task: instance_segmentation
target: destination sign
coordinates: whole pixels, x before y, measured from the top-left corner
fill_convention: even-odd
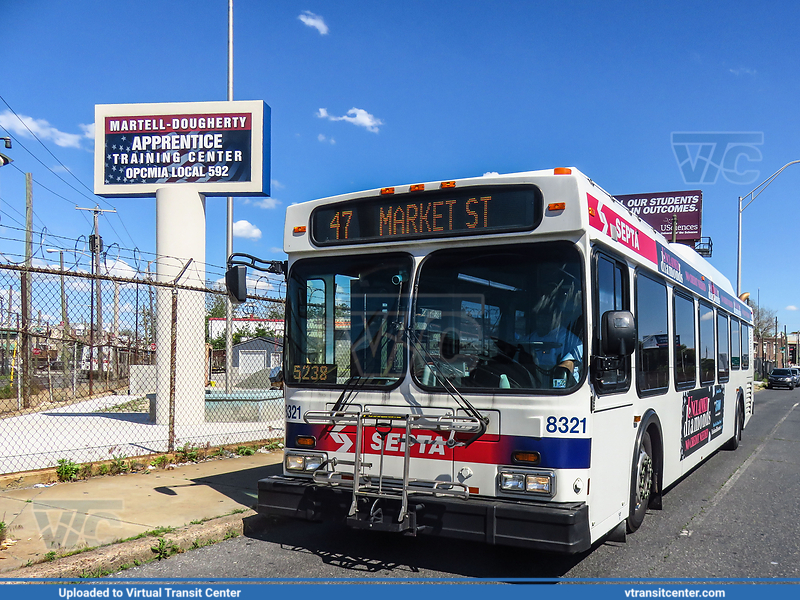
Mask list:
[[[314,243],[321,246],[331,245],[438,238],[443,237],[530,231],[539,226],[543,213],[543,195],[535,185],[487,186],[439,190],[399,195],[389,195],[349,201],[319,207],[311,214],[311,235]]]

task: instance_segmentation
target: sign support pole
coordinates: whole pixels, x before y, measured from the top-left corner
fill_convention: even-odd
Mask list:
[[[177,314],[175,328],[175,340],[172,339],[173,290],[159,286],[157,292],[156,325],[156,424],[168,425],[170,421],[170,397],[174,386],[174,421],[183,425],[205,422],[205,334],[204,330],[205,296],[203,292],[177,289]],[[205,197],[195,190],[175,186],[156,190],[156,230],[157,282],[172,283],[182,286],[205,288]],[[172,364],[172,346],[176,349],[173,371]],[[175,232],[175,223],[181,223],[180,233]],[[191,258],[191,264],[185,268]]]

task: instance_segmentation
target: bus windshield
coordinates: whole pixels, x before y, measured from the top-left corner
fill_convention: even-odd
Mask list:
[[[287,382],[299,384],[344,384],[350,382],[368,386],[392,386],[402,378],[405,370],[404,336],[403,327],[406,322],[412,259],[408,254],[390,254],[349,256],[301,260],[294,264],[289,277],[287,295],[288,339],[285,377]]]
[[[464,248],[432,253],[423,263],[420,270],[412,322],[412,368],[414,379],[424,388],[443,388],[446,381],[460,390],[485,389],[494,390],[569,390],[579,383],[585,370],[583,293],[580,255],[574,245],[564,242],[494,247]]]

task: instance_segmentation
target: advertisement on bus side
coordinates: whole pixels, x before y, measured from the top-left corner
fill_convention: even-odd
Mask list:
[[[684,392],[683,397],[682,428],[681,441],[681,460],[686,458],[722,433],[723,423],[724,397],[724,385],[715,385]]]

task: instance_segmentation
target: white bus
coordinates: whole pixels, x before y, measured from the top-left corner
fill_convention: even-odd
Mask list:
[[[584,552],[600,539],[621,540],[640,526],[648,509],[661,509],[662,491],[721,448],[735,449],[753,410],[752,313],[721,274],[690,247],[669,242],[575,168],[399,186],[332,197],[287,207],[284,249],[289,255],[284,375],[286,431],[283,474],[258,481],[258,512],[312,520],[341,519],[352,527],[410,534],[427,534],[568,553]]]

